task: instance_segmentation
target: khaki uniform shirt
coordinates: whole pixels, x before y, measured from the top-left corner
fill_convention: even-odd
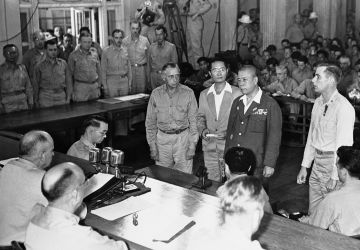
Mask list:
[[[123,41],[124,45],[127,47],[128,51],[129,59],[131,63],[131,65],[137,64],[141,65],[146,64],[148,59],[147,56],[148,51],[150,47],[150,44],[147,38],[141,35],[139,37],[137,40],[132,40],[131,35],[126,37]]]
[[[70,80],[68,74],[67,68],[67,64],[64,59],[56,58],[54,63],[50,59],[46,58],[46,59],[42,61],[37,65],[35,66],[34,75],[34,87],[35,97],[38,98],[38,95],[41,90],[63,90],[67,93],[71,92],[72,87],[70,84]],[[39,100],[34,100],[37,101]]]
[[[94,57],[91,52],[87,52],[79,48],[71,53],[68,60],[68,69],[70,72],[71,77],[71,81],[76,81],[88,83],[92,83],[97,81],[100,77],[100,64],[99,60]]]
[[[156,142],[156,137],[158,130],[166,131],[184,129],[189,128],[190,132],[190,142],[196,145],[198,138],[198,134],[196,121],[197,109],[197,102],[193,91],[189,88],[181,84],[179,85],[177,90],[173,96],[168,95],[167,85],[163,84],[152,91],[148,105],[146,119],[145,123],[147,140],[150,146],[153,146]]]
[[[28,72],[29,76],[31,80],[33,79],[34,69],[37,64],[45,58],[45,53],[42,51],[37,50],[39,49],[33,48],[29,50],[24,54],[22,63],[24,64]]]
[[[292,78],[297,81],[298,85],[306,79],[312,79],[313,77],[313,72],[310,68],[306,67],[302,70],[298,69],[300,68],[295,68],[292,72]]]
[[[0,67],[0,105],[2,102],[2,98],[22,93],[26,94],[28,104],[33,105],[33,89],[26,69],[23,64],[17,65],[17,67],[14,71],[7,63],[3,63]]]
[[[176,63],[178,62],[178,58],[176,49],[175,45],[167,41],[166,40],[162,46],[158,46],[157,42],[151,44],[149,51],[149,60],[150,68],[152,72],[160,71],[165,64],[171,62]]]
[[[265,90],[273,93],[279,91],[285,94],[289,94],[298,86],[297,82],[293,79],[289,77],[287,77],[282,84],[279,80],[277,80],[269,85],[265,87]]]

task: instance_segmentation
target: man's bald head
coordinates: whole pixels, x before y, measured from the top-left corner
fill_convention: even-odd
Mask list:
[[[21,138],[19,145],[19,156],[22,157],[26,156],[28,157],[32,157],[36,155],[40,152],[49,147],[49,145],[53,146],[54,143],[52,138],[47,132],[38,130],[34,130],[27,133]]]
[[[75,164],[70,162],[65,162],[67,163],[62,163],[53,167],[45,173],[42,182],[42,190],[43,194],[47,199],[51,203],[59,200],[82,185],[85,180],[85,176],[82,169]]]

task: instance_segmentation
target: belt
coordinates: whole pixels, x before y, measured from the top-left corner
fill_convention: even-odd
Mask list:
[[[64,88],[54,89],[46,89],[40,88],[40,91],[48,92],[55,93],[59,93],[64,92]]]
[[[323,151],[316,149],[315,148],[316,153],[320,155],[333,155],[336,153],[333,151]]]
[[[76,83],[77,82],[88,84],[93,84],[97,82],[99,80],[97,79],[91,82],[89,81],[84,81],[75,79]]]
[[[160,131],[166,134],[179,134],[183,132],[189,128],[182,128],[184,129],[172,130],[166,131],[159,129]]]
[[[25,94],[25,90],[18,90],[20,91],[16,91],[5,93],[1,93],[2,96],[13,96],[23,94]]]
[[[136,64],[132,64],[131,66],[138,67],[146,66],[148,64],[146,63],[140,64],[134,63]]]

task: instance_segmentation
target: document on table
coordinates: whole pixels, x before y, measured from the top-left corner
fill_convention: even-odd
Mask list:
[[[110,179],[114,177],[114,175],[102,173],[98,173],[94,175],[88,180],[87,190],[86,188],[85,193],[85,197],[89,195],[97,190],[106,184]]]
[[[114,104],[123,102],[128,101],[140,99],[147,98],[149,97],[149,95],[144,93],[138,93],[140,94],[130,95],[124,96],[111,98],[105,99],[100,99],[96,101],[101,102],[109,104]]]
[[[120,101],[128,101],[132,100],[137,99],[148,97],[150,96],[148,94],[140,93],[139,94],[131,95],[124,96],[118,97],[113,98]]]
[[[145,194],[141,196],[133,196],[115,204],[96,209],[90,212],[101,217],[107,220],[114,220],[127,215],[146,209],[151,207],[155,205],[143,196],[147,196]]]

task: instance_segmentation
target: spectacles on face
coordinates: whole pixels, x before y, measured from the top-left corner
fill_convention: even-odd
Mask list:
[[[101,136],[106,137],[107,131],[95,131],[101,135]]]
[[[173,75],[166,75],[167,79],[172,80],[176,80],[180,79],[180,74],[175,74]]]
[[[222,67],[218,68],[212,68],[211,71],[212,72],[216,73],[219,72],[223,73],[226,72],[226,68],[225,67]]]

